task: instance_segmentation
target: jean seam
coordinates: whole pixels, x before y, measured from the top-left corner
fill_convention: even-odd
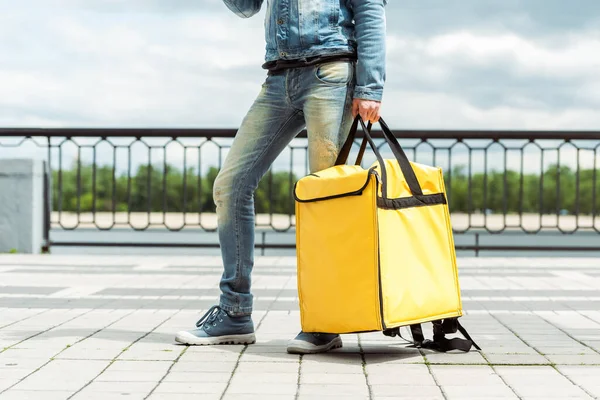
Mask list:
[[[339,88],[350,85],[351,84],[354,78],[354,74],[353,72],[354,66],[355,65],[351,64],[349,75],[347,80],[343,82],[329,82],[319,77],[319,73],[320,69],[324,64],[317,64],[315,69],[314,70],[314,75],[315,77],[320,83],[332,88]],[[341,61],[344,62],[348,62],[346,61]]]
[[[348,107],[352,100],[352,94],[353,92],[351,86],[354,80],[354,74],[351,79],[348,83],[345,98],[344,107],[342,111],[342,118],[339,124],[343,125],[346,114],[348,111]],[[341,133],[343,132],[338,131],[337,144],[337,151],[336,160],[339,155],[341,149],[347,138],[346,133]],[[341,140],[340,136],[344,135],[344,140]]]
[[[234,232],[236,240],[236,271],[235,286],[238,286],[241,279],[241,268],[240,245],[238,225],[239,214],[240,210],[238,206],[240,197],[238,189],[235,196],[234,207],[235,212],[234,221]],[[274,141],[293,117],[297,115],[300,111],[295,109],[292,113],[281,126],[274,135],[270,136],[271,140],[263,147],[263,151],[255,159],[252,165],[246,169],[245,173],[240,181],[245,182],[249,174],[255,167],[258,162],[270,148]],[[236,299],[238,299],[238,309],[239,307],[239,297],[236,293]]]

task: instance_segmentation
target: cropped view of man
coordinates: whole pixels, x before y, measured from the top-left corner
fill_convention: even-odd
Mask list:
[[[307,128],[309,167],[311,173],[333,166],[354,118],[358,114],[366,121],[377,122],[383,94],[385,75],[386,0],[267,0],[265,24],[266,54],[263,68],[269,72],[258,96],[243,120],[214,185],[213,194],[218,216],[218,229],[224,268],[220,284],[221,294],[219,304],[212,307],[196,324],[196,328],[176,334],[176,342],[193,345],[228,344],[250,344],[256,341],[252,318],[253,298],[251,291],[251,275],[254,263],[254,193],[260,181],[275,160],[300,131]],[[288,345],[288,353],[318,353],[341,347],[342,341],[339,335],[300,332]],[[263,5],[263,0],[224,0],[225,5],[239,17],[248,18],[258,13]]]

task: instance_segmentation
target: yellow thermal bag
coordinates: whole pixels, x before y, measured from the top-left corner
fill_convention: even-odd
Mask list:
[[[440,168],[410,162],[396,139],[383,120],[379,121],[386,140],[396,158],[383,160],[363,120],[358,116],[341,151],[335,166],[304,177],[297,182],[294,189],[296,216],[297,273],[302,330],[306,332],[347,333],[382,331],[389,336],[399,335],[401,326],[410,326],[415,345],[445,351],[455,349],[467,351],[475,344],[457,320],[463,314],[451,223],[445,192],[443,174]],[[355,165],[345,165],[360,121],[365,136]],[[378,159],[369,169],[363,169],[360,165],[367,141]],[[419,323],[434,322],[434,341],[425,340]],[[455,333],[459,329],[468,340],[444,338],[444,333]]]

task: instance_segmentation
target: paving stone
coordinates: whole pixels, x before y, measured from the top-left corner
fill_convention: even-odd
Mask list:
[[[555,369],[551,367],[505,367],[496,367],[496,370],[506,381],[520,397],[542,397],[555,398],[588,397],[583,390],[572,383]]]
[[[560,391],[557,391],[553,393],[548,393],[544,392],[540,393],[536,393],[532,395],[524,395],[520,394],[520,398],[524,400],[532,400],[551,399],[555,400],[562,399],[591,400],[593,398],[584,393],[572,394],[574,393],[564,393]]]
[[[530,354],[526,355],[520,354],[486,354],[486,357],[492,365],[524,365],[539,364],[541,365],[546,364],[550,364],[549,360],[543,356],[538,354]]]
[[[279,363],[284,362],[299,363],[299,355],[290,354],[284,353],[265,353],[261,354],[253,353],[244,353],[239,361],[244,362],[270,362]]]
[[[280,383],[297,385],[298,381],[298,373],[260,373],[240,372],[236,371],[231,381],[231,384],[248,384],[246,385],[269,383]]]
[[[370,385],[388,385],[425,386],[437,386],[427,367],[423,364],[409,365],[387,364],[383,365],[379,364],[373,365],[367,364],[366,369]]]
[[[342,396],[349,395],[368,396],[369,394],[368,388],[365,381],[361,382],[360,381],[353,384],[301,384],[299,392],[300,396],[312,396],[315,398],[322,396]]]
[[[481,347],[484,354],[539,354],[537,350],[524,344],[520,343],[513,345],[512,344],[503,346],[498,343],[493,343],[487,344],[478,342],[479,346]]]
[[[228,383],[222,382],[162,382],[156,389],[154,393],[176,393],[211,394],[223,393]]]
[[[22,381],[13,388],[17,390],[60,390],[64,389],[69,390],[77,390],[90,381],[106,367],[108,363],[101,361],[56,360]],[[63,379],[66,375],[70,379]]]
[[[432,365],[430,368],[438,384],[443,387],[450,386],[454,387],[459,386],[465,386],[469,387],[475,385],[481,386],[488,385],[503,386],[504,384],[501,378],[494,371],[491,366],[479,366],[471,365],[467,366],[445,365]]]
[[[259,343],[253,344],[255,345],[250,346],[246,349],[245,354],[282,354],[286,353],[286,349],[287,341],[285,343],[279,346],[271,345],[263,345]]]
[[[595,351],[587,347],[582,346],[576,347],[577,346],[565,347],[550,347],[536,346],[537,351],[547,356],[550,355],[570,355],[574,356],[581,355],[600,355]]]
[[[95,381],[100,382],[158,382],[166,373],[162,371],[125,371],[107,370],[95,379]]]
[[[224,396],[222,400],[295,400],[295,394],[257,394],[247,394],[229,393]]]
[[[377,400],[396,400],[400,399],[405,400],[445,400],[444,396],[442,394],[438,395],[429,395],[413,396],[409,395],[403,396],[392,396],[394,397],[386,396],[374,396],[373,398]]]
[[[281,363],[251,362],[240,362],[236,370],[236,373],[297,373],[299,368],[299,363],[291,363],[287,362]]]
[[[470,397],[478,397],[482,398],[486,397],[501,398],[507,398],[516,397],[514,393],[510,388],[500,381],[500,383],[494,384],[483,385],[475,379],[464,378],[471,381],[472,385],[468,386],[462,385],[458,386],[450,385],[441,385],[442,390],[445,394],[448,400],[459,400]]]
[[[425,355],[427,361],[431,364],[453,364],[457,365],[462,364],[489,364],[482,356],[479,352],[475,351],[465,353],[433,353],[429,352]]]
[[[58,359],[65,359],[88,360],[112,360],[120,354],[121,350],[107,349],[88,349],[70,348],[58,354],[55,358]]]
[[[130,349],[121,354],[118,358],[120,360],[129,360],[152,361],[172,361],[176,359],[179,355],[178,349],[149,350],[141,349]]]
[[[0,377],[0,392],[1,392],[7,389],[15,384],[20,380],[16,379],[10,379],[10,378],[3,375],[1,376]]]
[[[0,400],[7,398],[65,399],[93,379],[74,399],[142,398],[165,377],[150,399],[219,399],[231,379],[231,384],[223,399],[296,399],[300,371],[299,399],[324,399],[365,400],[369,398],[365,370],[372,389],[371,399],[444,399],[434,379],[444,388],[446,399],[513,399],[517,397],[505,385],[503,378],[524,398],[589,398],[581,388],[600,398],[598,361],[600,346],[600,313],[595,302],[570,301],[569,297],[593,296],[600,291],[600,281],[589,278],[581,281],[582,274],[600,275],[599,259],[510,258],[460,259],[462,271],[461,288],[475,300],[465,299],[465,314],[462,321],[484,352],[445,354],[423,350],[430,365],[426,365],[420,350],[409,347],[399,338],[388,338],[379,332],[343,335],[344,348],[323,354],[300,356],[286,354],[287,343],[300,329],[294,257],[257,257],[253,286],[257,299],[253,316],[257,329],[258,343],[250,346],[184,346],[173,343],[174,332],[189,328],[218,297],[218,282],[222,268],[220,257],[126,257],[69,257],[17,255],[6,268],[0,258],[0,283],[15,296],[21,295],[35,278],[37,298],[0,296],[0,390],[4,390],[56,357],[53,361],[0,396]],[[99,293],[116,294],[122,297],[98,298]],[[424,324],[426,336],[431,337],[431,324]],[[102,288],[89,295],[90,287]],[[565,273],[566,264],[575,275]],[[491,369],[485,357],[497,366]],[[186,299],[169,296],[195,296]],[[134,292],[138,298],[126,297]],[[82,295],[68,297],[70,292]],[[112,361],[126,348],[117,361]]]
[[[519,400],[518,396],[514,394],[511,395],[498,397],[494,396],[482,396],[470,395],[467,393],[468,394],[464,394],[459,397],[453,397],[446,395],[446,400],[456,399],[463,400]]]
[[[138,400],[143,400],[147,397],[148,393],[146,392],[142,393],[130,392],[99,391],[91,391],[86,388],[73,397],[73,400],[105,400],[109,399]]]
[[[179,362],[206,362],[210,363],[215,362],[236,362],[240,358],[240,354],[236,352],[218,351],[219,352],[209,351],[205,351],[201,352],[197,351],[188,351],[184,354],[183,354],[179,360]]]
[[[570,377],[586,377],[590,376],[595,377],[600,377],[600,366],[561,366],[557,366],[558,370],[563,373]]]
[[[180,362],[174,364],[171,370],[173,372],[227,372],[231,373],[234,369],[236,365],[236,362]]]
[[[309,373],[301,372],[300,383],[303,384],[331,384],[333,381],[337,384],[355,384],[362,381],[366,382],[364,373],[359,373],[355,374],[349,373],[346,374],[342,373],[329,373],[325,374],[321,373]],[[371,380],[373,375],[369,375],[370,383],[374,383]]]
[[[436,386],[413,386],[391,385],[371,385],[372,392],[376,399],[383,397],[392,397],[401,399],[412,398],[443,398],[440,388]]]
[[[353,364],[343,363],[338,364],[336,363],[328,363],[313,361],[302,361],[302,373],[321,373],[325,374],[330,373],[340,373],[359,374],[363,372],[362,363],[357,363]]]
[[[268,383],[260,382],[251,383],[247,381],[240,381],[234,382],[233,379],[227,390],[227,393],[234,394],[269,394],[276,395],[280,394],[285,395],[295,395],[297,388],[297,382],[280,383],[266,382]]]
[[[169,368],[172,364],[172,362],[164,361],[155,361],[151,362],[141,361],[132,361],[116,360],[108,367],[106,372],[117,371],[129,371],[136,372],[153,371],[157,371],[166,373]]]
[[[2,385],[2,381],[17,381],[24,378],[28,375],[34,371],[30,369],[10,369],[0,369],[0,388]]]
[[[407,352],[405,353],[394,353],[390,354],[378,353],[373,353],[365,354],[365,359],[368,364],[379,364],[383,363],[390,364],[425,364],[425,360],[423,356],[418,352]]]
[[[299,394],[298,400],[312,400],[316,398],[322,399],[329,400],[370,400],[370,398],[367,394],[366,396],[360,395],[348,395],[350,394],[342,395],[337,395],[319,394],[317,398],[314,394],[304,394],[306,395]]]
[[[199,371],[191,372],[175,372],[171,371],[164,379],[163,382],[198,382],[196,383],[205,382],[228,382],[231,378],[231,372],[197,372]],[[264,374],[262,376],[270,377],[270,374]]]
[[[557,355],[551,354],[545,356],[552,362],[559,365],[587,365],[585,364],[594,365],[600,365],[600,354],[573,355]]]
[[[584,343],[591,348],[592,348],[598,352],[600,352],[600,340],[596,340],[592,341],[591,340],[587,340],[582,343]]]
[[[596,398],[600,398],[600,384],[599,384],[596,382],[595,384],[589,383],[591,384],[583,385],[582,384],[583,387],[588,393]]]
[[[192,393],[158,393],[154,392],[147,400],[221,400],[221,394],[219,393],[212,394],[198,393],[190,394]]]
[[[0,395],[1,400],[64,400],[68,398],[75,393],[72,391],[40,391],[10,390]]]
[[[90,392],[119,392],[144,393],[148,393],[156,386],[155,382],[131,382],[125,381],[117,382],[113,381],[109,382],[98,381],[94,381],[87,386],[84,390]]]

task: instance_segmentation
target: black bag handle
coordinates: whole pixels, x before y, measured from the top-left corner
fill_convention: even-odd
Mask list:
[[[342,165],[346,163],[354,140],[359,121],[363,129],[365,136],[361,145],[357,159],[356,165],[359,165],[362,160],[367,141],[369,143],[379,162],[382,170],[382,177],[384,186],[383,197],[387,198],[385,170],[383,159],[370,134],[371,127],[371,123],[366,127],[360,115],[357,115],[351,128],[348,137],[341,150],[336,161],[335,165]],[[401,169],[413,196],[423,195],[422,190],[411,164],[398,141],[382,118],[379,121],[386,141],[390,147]]]
[[[404,151],[398,141],[382,118],[379,119],[379,120],[384,136],[397,160],[413,196],[420,195],[424,195],[415,173]]]
[[[366,147],[365,141],[368,142],[373,150],[380,165],[382,185],[382,194],[384,198],[387,198],[387,173],[385,167],[385,163],[374,142],[370,134],[370,129],[367,129],[359,115],[358,114],[352,125],[347,139],[339,153],[335,165],[343,165],[346,163],[357,129],[359,121],[364,129],[364,139],[361,148]],[[358,155],[362,158],[362,155]]]
[[[358,122],[360,117],[358,114],[351,127],[347,138],[336,160],[335,165],[341,165],[346,164],[355,138],[358,127]],[[362,141],[358,155],[354,165],[360,165],[362,161],[368,140],[365,135]],[[370,121],[367,128],[370,133],[372,124]]]

